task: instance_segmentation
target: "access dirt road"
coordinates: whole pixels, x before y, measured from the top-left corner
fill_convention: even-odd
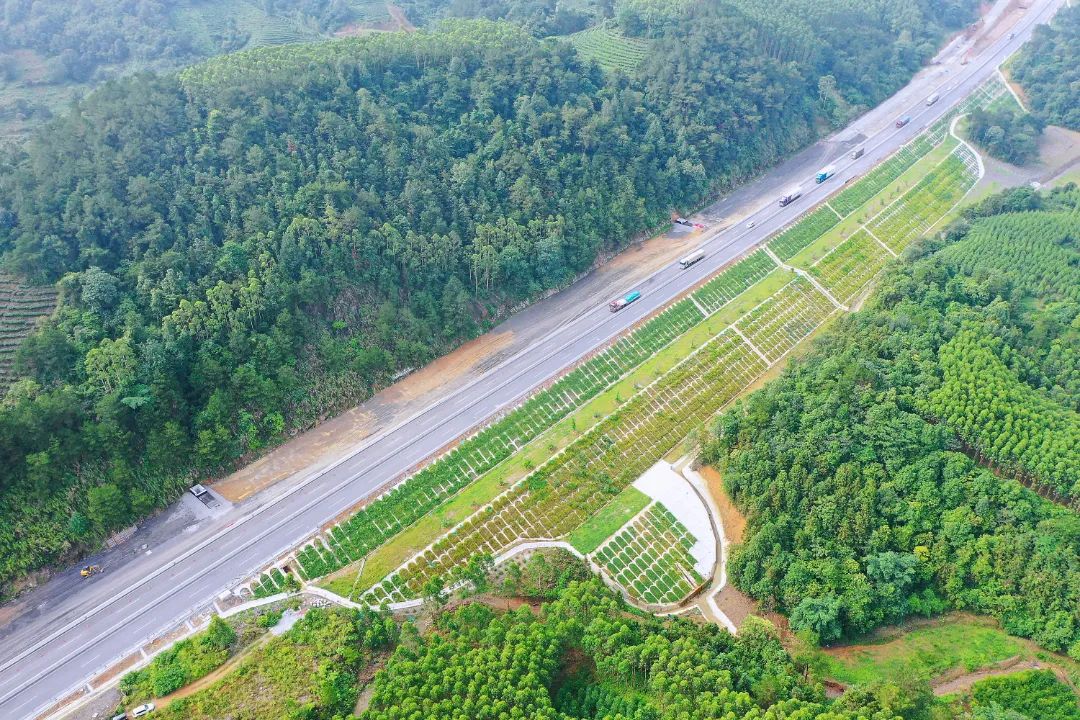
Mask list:
[[[842,185],[843,180],[864,173],[956,104],[995,72],[997,65],[1018,47],[1033,25],[1050,17],[1062,0],[1037,1],[1015,27],[1015,39],[1003,38],[964,66],[960,62],[966,40],[952,42],[933,65],[904,90],[842,132],[811,147],[701,216],[714,227],[726,225],[728,229],[701,235],[707,257],[684,272],[669,264],[634,283],[643,298],[620,313],[609,313],[605,302],[614,294],[603,273],[593,273],[570,291],[533,305],[498,328],[495,332],[542,332],[530,344],[441,395],[407,419],[377,430],[340,458],[329,457],[216,517],[209,518],[158,544],[80,585],[64,574],[55,581],[66,593],[43,588],[27,597],[24,611],[0,632],[0,718],[31,718],[140,644],[196,610],[204,610],[215,597],[316,531],[321,525],[378,490],[529,393],[763,241]],[[785,208],[775,207],[776,189],[798,183],[804,187],[804,199]],[[839,165],[836,181],[814,186],[809,175],[828,161]],[[730,220],[736,210],[753,208],[754,229]],[[913,121],[903,129],[892,128],[893,117],[911,113]],[[855,162],[845,159],[854,146],[865,146],[865,155]],[[927,108],[922,100],[932,92],[940,92],[940,102]]]

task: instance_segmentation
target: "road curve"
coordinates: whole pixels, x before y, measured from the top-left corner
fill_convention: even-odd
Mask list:
[[[591,308],[551,332],[543,341],[507,360],[470,383],[404,421],[369,438],[351,456],[284,484],[289,489],[223,524],[211,524],[171,550],[133,562],[85,593],[79,593],[7,636],[0,648],[0,718],[31,718],[98,673],[105,666],[198,608],[207,606],[219,594],[305,538],[328,521],[498,413],[520,401],[528,393],[754,247],[842,186],[842,179],[863,174],[958,103],[995,72],[997,66],[1027,38],[1035,24],[1047,21],[1063,0],[1037,1],[1015,27],[1015,38],[1002,38],[965,66],[955,62],[943,83],[919,85],[917,97],[903,90],[878,109],[913,117],[904,129],[888,127],[864,140],[865,155],[856,161],[838,157],[836,179],[816,186],[808,177],[791,177],[791,184],[802,184],[803,198],[783,209],[773,203],[753,215],[754,229],[744,223],[713,234],[702,242],[708,256],[686,271],[669,265],[637,285],[643,297],[619,313],[611,314],[605,306]],[[936,90],[941,100],[928,108],[922,100]]]

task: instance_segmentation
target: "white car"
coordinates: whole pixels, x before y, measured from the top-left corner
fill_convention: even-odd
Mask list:
[[[745,226],[749,229],[756,227],[756,221],[750,220]]]
[[[134,708],[131,712],[130,717],[135,718],[144,716],[150,713],[155,709],[155,705],[152,703],[147,703]]]

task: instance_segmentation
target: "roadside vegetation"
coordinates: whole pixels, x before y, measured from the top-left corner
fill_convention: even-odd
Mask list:
[[[372,664],[377,656],[393,646],[397,642],[398,627],[389,617],[378,614],[314,608],[309,610],[288,632],[256,647],[240,666],[206,688],[175,700],[155,713],[156,717],[189,720],[208,720],[225,717],[243,720],[323,718],[344,717],[351,713],[357,702],[359,674]]]

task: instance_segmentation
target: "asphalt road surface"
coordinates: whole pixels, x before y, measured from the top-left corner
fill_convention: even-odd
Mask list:
[[[997,65],[1020,46],[1036,23],[1047,21],[1064,0],[1039,0],[1019,19],[1013,38],[1003,37],[965,65],[959,64],[965,48],[956,42],[940,55],[941,64],[923,73],[904,90],[832,138],[837,168],[835,178],[817,186],[802,168],[787,181],[802,188],[803,198],[783,209],[769,196],[752,216],[703,240],[707,258],[685,270],[669,265],[636,286],[643,297],[619,313],[609,313],[606,304],[586,309],[539,342],[410,418],[369,438],[354,454],[330,466],[281,483],[285,489],[269,501],[199,528],[188,537],[86,583],[85,589],[36,612],[32,620],[7,633],[0,647],[0,719],[32,718],[121,657],[230,588],[316,531],[320,526],[496,414],[522,400],[529,392],[769,237],[843,185],[844,179],[863,174],[954,106],[996,71]],[[907,127],[895,129],[890,120],[906,113],[913,117]],[[863,146],[866,154],[856,161],[847,158],[848,147]],[[928,108],[923,100],[934,91],[940,93],[940,100]]]

